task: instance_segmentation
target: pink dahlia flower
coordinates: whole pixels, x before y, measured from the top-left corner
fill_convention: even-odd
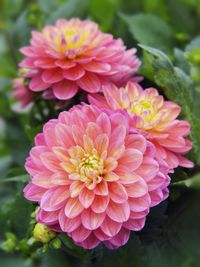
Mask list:
[[[32,102],[33,94],[24,84],[24,78],[17,78],[12,81],[13,89],[14,89],[12,94],[16,99],[20,101],[22,109],[28,105]]]
[[[94,106],[84,105],[75,107],[69,111],[60,113],[59,117],[46,123],[42,132],[35,137],[35,146],[31,150],[25,166],[31,177],[31,182],[25,187],[24,192],[26,198],[39,203],[40,209],[37,216],[37,220],[56,231],[61,231],[66,233],[73,239],[75,243],[87,249],[92,249],[102,242],[111,249],[124,245],[129,239],[130,231],[138,231],[144,227],[146,217],[151,207],[156,205],[165,199],[168,195],[167,187],[169,183],[168,169],[165,163],[156,159],[154,146],[138,133],[129,133],[127,117],[115,111],[110,116]]]
[[[133,128],[133,130],[137,129],[149,140],[153,143],[157,151],[157,157],[162,159],[169,164],[168,165],[172,172],[178,165],[189,168],[193,167],[193,163],[182,156],[192,148],[192,142],[186,138],[190,132],[190,126],[189,122],[182,120],[178,120],[177,118],[181,110],[180,106],[173,102],[164,100],[163,96],[159,95],[158,90],[151,88],[144,90],[137,84],[129,81],[125,87],[120,89],[113,85],[105,87],[103,91],[104,96],[98,95],[98,94],[89,96],[89,102],[99,107],[114,110],[125,110],[131,119],[130,124]]]
[[[138,69],[139,65],[139,61],[135,54],[137,49],[126,50],[122,39],[114,39],[111,34],[102,33],[94,22],[88,20],[82,21],[78,19],[73,19],[69,20],[59,19],[54,26],[47,26],[40,32],[32,32],[31,46],[23,47],[20,51],[25,55],[25,59],[20,63],[20,67],[28,68],[32,71],[25,76],[30,78],[29,89],[35,92],[47,91],[56,98],[62,100],[70,99],[77,93],[79,89],[92,93],[99,92],[101,88],[102,84],[110,82],[120,85],[127,81]]]

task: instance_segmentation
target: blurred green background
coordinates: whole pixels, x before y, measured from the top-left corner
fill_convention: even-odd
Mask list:
[[[26,266],[49,267],[87,266],[116,267],[200,267],[200,261],[200,136],[200,0],[67,0],[26,0],[0,0],[0,243],[0,267],[22,267]],[[170,199],[152,210],[145,227],[140,233],[132,234],[131,238],[127,245],[116,251],[110,251],[100,246],[92,251],[84,251],[74,246],[70,239],[62,237],[62,241],[65,246],[60,249],[55,249],[56,244],[43,245],[39,243],[34,243],[31,236],[34,222],[31,214],[34,210],[34,206],[23,199],[22,190],[28,178],[23,167],[24,161],[33,142],[33,137],[41,128],[43,123],[53,115],[41,113],[44,103],[36,104],[27,111],[20,110],[18,105],[11,95],[11,81],[19,74],[17,65],[21,58],[19,48],[28,44],[33,29],[40,30],[44,25],[53,23],[59,18],[72,18],[70,17],[88,18],[97,22],[102,30],[111,33],[117,38],[122,38],[128,47],[137,47],[139,55],[143,63],[139,74],[145,77],[143,86],[155,86],[168,98],[178,102],[183,108],[182,117],[188,119],[192,125],[192,132],[191,137],[194,143],[194,148],[190,155],[191,159],[195,161],[196,166],[192,171],[178,170],[172,176],[172,185],[170,189]],[[138,47],[138,43],[146,46]]]

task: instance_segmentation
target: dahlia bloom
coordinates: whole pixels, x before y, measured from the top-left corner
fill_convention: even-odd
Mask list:
[[[69,235],[75,243],[87,249],[92,249],[102,242],[109,248],[113,249],[123,245],[127,242],[131,231],[138,231],[144,227],[146,217],[149,212],[150,207],[157,205],[169,195],[167,187],[169,183],[168,166],[161,160],[157,160],[155,156],[156,152],[155,147],[139,133],[130,133],[126,116],[118,112],[113,112],[109,115],[93,105],[85,105],[74,106],[71,110],[60,113],[59,117],[46,123],[42,132],[35,137],[35,146],[31,150],[25,166],[31,177],[31,182],[24,188],[24,195],[28,199],[39,203],[40,209],[37,215],[37,220],[55,231],[62,231]]]
[[[20,51],[25,55],[25,59],[19,64],[21,67],[30,69],[30,73],[25,76],[30,78],[29,87],[31,91],[38,92],[42,92],[53,95],[57,99],[64,100],[72,98],[80,89],[92,93],[99,92],[103,84],[112,82],[118,85],[125,83],[138,69],[139,65],[139,61],[135,54],[137,49],[126,50],[122,39],[114,39],[111,34],[102,33],[96,23],[88,20],[70,19],[72,20],[59,19],[54,26],[47,26],[40,32],[33,31],[30,46],[21,48]]]
[[[20,77],[21,78],[16,78],[12,80],[13,89],[14,89],[12,94],[16,99],[20,101],[21,107],[24,108],[32,102],[33,94],[24,84],[24,78]]]
[[[126,112],[130,119],[130,126],[132,126],[135,132],[135,128],[149,140],[153,143],[157,151],[157,158],[163,159],[168,165],[171,170],[179,166],[190,168],[193,167],[193,163],[182,156],[192,148],[192,142],[186,138],[190,132],[190,126],[189,122],[182,120],[178,120],[177,118],[181,111],[180,106],[173,102],[164,100],[163,96],[159,95],[158,90],[151,88],[144,90],[137,84],[132,82],[128,82],[125,88],[117,88],[115,85],[104,87],[103,92],[104,96],[96,94],[89,96],[89,102],[101,108],[116,110],[122,110]]]

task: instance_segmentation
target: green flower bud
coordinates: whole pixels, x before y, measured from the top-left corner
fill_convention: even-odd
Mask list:
[[[61,240],[58,238],[56,238],[51,241],[51,246],[55,249],[59,249],[61,246]]]
[[[1,248],[5,251],[7,252],[11,252],[15,250],[17,244],[17,240],[16,236],[12,233],[11,232],[7,232],[6,235],[6,240],[1,244]]]
[[[34,228],[33,232],[33,236],[36,240],[41,242],[43,243],[47,243],[54,238],[55,238],[56,234],[55,232],[54,232],[49,228],[45,225],[38,223],[37,223]]]

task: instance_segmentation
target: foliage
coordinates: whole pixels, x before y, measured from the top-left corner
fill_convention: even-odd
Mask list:
[[[119,267],[123,266],[138,267],[148,266],[169,267],[198,267],[200,258],[199,247],[199,235],[200,219],[199,210],[200,170],[200,110],[199,106],[200,92],[200,0],[194,0],[141,0],[60,0],[56,1],[50,0],[1,0],[0,5],[0,131],[0,239],[1,244],[0,257],[1,265],[7,267],[39,266],[43,267],[66,266],[112,266]],[[155,86],[169,99],[176,101],[182,108],[182,118],[189,120],[192,126],[191,138],[194,144],[194,148],[190,156],[197,166],[191,171],[183,171],[179,170],[172,174],[172,182],[170,199],[158,207],[153,209],[143,230],[139,233],[133,234],[127,245],[116,251],[109,251],[101,246],[92,251],[84,251],[72,243],[71,239],[63,235],[59,235],[48,244],[43,244],[34,240],[32,234],[35,222],[31,215],[35,208],[22,197],[22,190],[28,178],[24,169],[23,165],[36,133],[40,131],[44,122],[58,114],[44,102],[38,102],[28,110],[22,111],[11,95],[11,80],[17,76],[17,64],[21,57],[18,51],[20,47],[27,44],[30,37],[31,29],[41,29],[45,24],[54,23],[58,17],[69,18],[74,16],[93,19],[99,23],[102,30],[110,32],[117,37],[124,39],[128,47],[137,47],[143,63],[139,73],[146,78],[143,82],[144,87]],[[61,240],[61,249],[57,249],[60,245]]]

